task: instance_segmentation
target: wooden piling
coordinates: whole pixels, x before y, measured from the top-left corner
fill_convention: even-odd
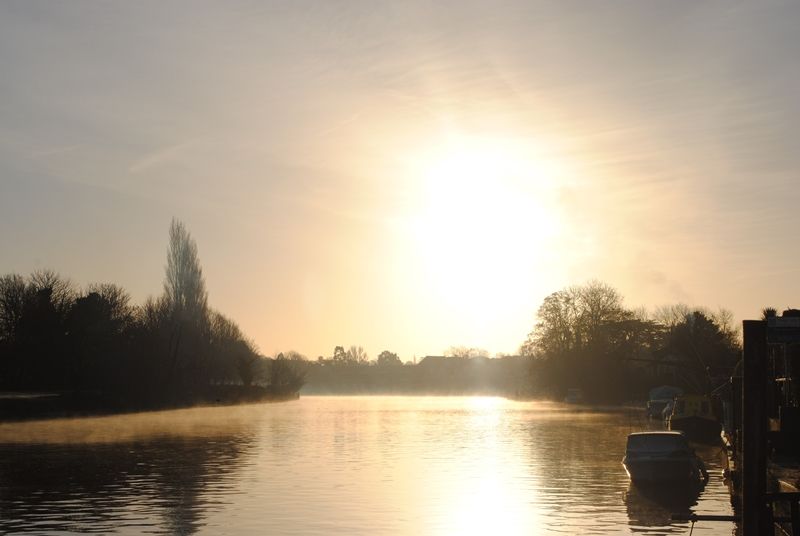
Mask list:
[[[765,321],[744,320],[743,325],[743,337],[744,341],[743,356],[742,429],[742,516],[744,536],[756,536],[769,533],[767,507],[765,498],[766,490],[766,412],[765,404],[766,392],[767,325]]]

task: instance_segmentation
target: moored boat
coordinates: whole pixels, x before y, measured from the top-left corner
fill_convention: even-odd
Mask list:
[[[629,434],[626,449],[625,456],[622,461],[624,468],[633,482],[648,483],[648,482],[699,483],[707,479],[708,475],[702,461],[694,452],[683,433],[671,431],[641,432]]]
[[[710,398],[704,395],[683,395],[676,397],[671,414],[668,419],[668,429],[674,431],[682,431],[689,439],[701,442],[720,442],[721,425],[713,413]]]
[[[647,416],[654,419],[662,419],[664,409],[673,401],[675,397],[683,394],[683,390],[678,387],[663,385],[652,389],[649,391],[649,398],[646,407]]]

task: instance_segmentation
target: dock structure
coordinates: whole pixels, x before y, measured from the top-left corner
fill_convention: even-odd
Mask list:
[[[740,494],[740,511],[732,516],[695,514],[674,516],[675,520],[696,522],[705,521],[733,521],[740,522],[743,536],[759,536],[767,534],[782,534],[800,536],[800,310],[789,309],[780,316],[773,316],[760,320],[743,321],[743,356],[727,386],[716,390],[715,395],[723,400],[723,438],[728,457],[728,476],[733,480],[733,494]]]
[[[798,399],[796,375],[800,372],[800,312],[789,310],[781,317],[771,317],[764,320],[748,320],[743,322],[743,354],[741,391],[741,431],[734,436],[740,438],[735,446],[740,451],[742,508],[742,527],[744,536],[773,534],[777,522],[785,533],[800,536],[800,494],[791,475],[797,476],[798,439],[798,415],[800,404]]]
[[[767,477],[766,468],[766,383],[767,327],[764,321],[743,321],[743,360],[742,425],[741,442],[742,528],[745,536],[766,534],[768,530],[766,524],[768,516],[765,498]]]

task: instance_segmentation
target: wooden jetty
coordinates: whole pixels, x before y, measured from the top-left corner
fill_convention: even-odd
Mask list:
[[[709,521],[735,521],[741,524],[743,536],[782,534],[800,536],[800,310],[786,310],[781,317],[775,316],[762,320],[747,320],[743,322],[743,357],[729,384],[718,393],[725,403],[723,434],[728,461],[728,475],[733,481],[733,492],[740,495],[740,515],[726,516],[696,514],[673,516],[675,520],[696,522]]]

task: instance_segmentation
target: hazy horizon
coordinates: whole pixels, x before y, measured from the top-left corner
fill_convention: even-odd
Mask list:
[[[373,359],[387,348],[409,361],[460,344],[513,354],[530,330],[543,297],[565,286],[599,278],[618,289],[630,307],[683,303],[732,310],[737,321],[759,317],[761,308],[798,306],[800,252],[791,245],[800,220],[799,155],[792,140],[800,122],[800,39],[795,28],[800,5],[785,2],[613,3],[543,2],[263,3],[259,2],[65,3],[9,1],[0,6],[0,274],[50,268],[80,284],[114,281],[130,291],[136,303],[161,292],[170,219],[181,218],[197,242],[211,305],[236,321],[265,354],[294,349],[312,358],[331,355],[335,345],[362,345]]]

